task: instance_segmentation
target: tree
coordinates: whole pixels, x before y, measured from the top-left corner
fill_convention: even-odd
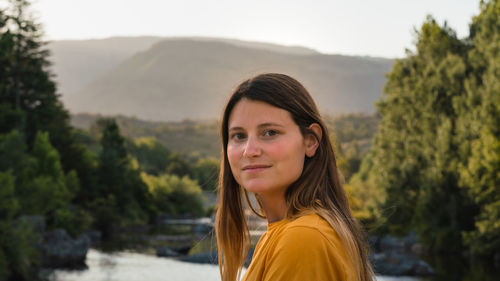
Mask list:
[[[68,112],[64,108],[56,91],[56,86],[48,69],[50,65],[48,59],[49,53],[42,39],[43,33],[40,25],[33,20],[29,10],[30,2],[25,0],[11,0],[9,8],[0,12],[0,134],[7,133],[14,129],[20,131],[26,139],[28,151],[32,150],[38,131],[49,132],[51,143],[59,153],[63,170],[66,174],[74,169],[84,191],[89,190],[95,185],[95,172],[84,147],[76,142],[74,130],[70,125]],[[77,201],[83,202],[78,197]]]
[[[166,169],[166,173],[170,174],[174,174],[180,177],[187,176],[185,175],[193,177],[193,172],[188,162],[184,160],[182,156],[178,153],[177,152],[173,152],[168,159],[168,164]]]
[[[464,232],[466,242],[474,254],[491,257],[496,253],[500,252],[500,124],[500,2],[496,0],[489,1],[481,2],[479,15],[473,18],[470,28],[470,44],[474,47],[468,52],[468,57],[472,70],[466,82],[467,86],[467,96],[461,101],[461,105],[468,108],[459,120],[459,134],[462,144],[460,150],[465,155],[469,155],[460,164],[460,176],[462,186],[479,207],[479,212],[475,220],[475,228]]]
[[[102,197],[108,194],[116,194],[123,193],[121,189],[126,185],[125,180],[125,175],[128,164],[127,153],[124,146],[124,139],[120,134],[119,129],[116,123],[113,119],[103,119],[106,125],[103,129],[101,144],[102,148],[99,157],[99,171],[98,169],[99,183],[101,186],[101,192],[98,197]]]
[[[406,58],[397,60],[387,78],[383,99],[377,103],[377,109],[382,118],[379,127],[379,131],[375,137],[370,156],[371,165],[368,177],[376,186],[384,191],[384,201],[380,207],[390,233],[402,234],[412,229],[416,230],[422,240],[436,250],[453,251],[460,251],[462,247],[461,231],[472,228],[475,207],[465,192],[459,186],[459,176],[457,168],[462,158],[457,149],[459,144],[455,138],[457,118],[465,109],[456,106],[465,94],[465,79],[470,71],[465,57],[470,46],[458,39],[454,31],[445,24],[441,26],[429,16],[417,33],[416,53],[408,52]]]
[[[15,195],[14,177],[10,171],[5,172],[0,172],[0,186],[2,187],[0,190],[0,221],[5,222],[10,221],[14,218],[17,213],[19,209],[19,204]]]
[[[154,210],[151,205],[151,195],[146,185],[142,180],[140,176],[140,172],[132,167],[130,159],[125,148],[125,140],[120,134],[118,126],[114,119],[103,119],[98,122],[104,124],[103,129],[101,143],[102,148],[99,157],[98,177],[99,189],[97,198],[111,198],[120,213],[120,216],[130,222],[142,222],[153,216]]]
[[[360,173],[354,177],[358,183],[374,185],[384,192],[383,201],[379,206],[380,215],[387,223],[389,232],[405,232],[411,229],[416,230],[423,241],[436,249],[457,251],[466,246],[473,255],[491,257],[500,250],[500,158],[500,2],[495,0],[481,2],[479,15],[473,18],[468,38],[460,40],[447,25],[441,26],[429,17],[417,34],[416,53],[408,52],[407,57],[396,61],[386,83],[384,98],[376,105],[382,119],[369,156],[363,160]]]
[[[202,191],[197,182],[190,179],[189,177],[185,176],[181,178],[175,175],[164,174],[158,177],[143,173],[142,177],[151,191],[155,205],[158,211],[174,215],[183,215],[202,216],[204,213]]]
[[[39,263],[39,255],[38,250],[34,247],[35,241],[35,237],[33,231],[21,222],[15,220],[18,214],[20,206],[15,193],[15,178],[10,170],[5,172],[0,172],[0,280],[32,280],[36,276]]]
[[[58,211],[68,208],[71,201],[74,195],[66,188],[67,178],[63,171],[60,160],[59,153],[52,146],[50,142],[48,133],[39,132],[36,136],[33,151],[33,156],[36,161],[36,167],[33,171],[32,177],[19,187],[19,195],[24,214],[39,214],[45,216],[49,227],[59,226],[57,215]],[[72,177],[70,173],[67,177]]]
[[[149,174],[158,175],[166,170],[171,152],[164,146],[154,138],[143,137],[133,140],[135,141],[128,141],[126,146],[131,155],[135,157],[144,171]]]
[[[203,158],[199,159],[195,166],[193,167],[195,176],[195,180],[196,179],[203,190],[215,192],[217,187],[218,178],[219,172],[220,161],[214,158]]]
[[[68,115],[58,100],[54,83],[50,78],[50,74],[46,69],[50,65],[47,59],[49,54],[41,40],[42,34],[40,26],[33,21],[28,10],[30,3],[25,0],[12,0],[10,9],[5,14],[4,23],[1,34],[3,46],[2,67],[1,90],[2,104],[10,106],[11,110],[22,111],[24,119],[13,123],[21,124],[16,128],[24,131],[31,148],[32,146],[37,130],[49,131],[53,137],[62,138],[68,129]],[[9,131],[14,128],[5,128]]]

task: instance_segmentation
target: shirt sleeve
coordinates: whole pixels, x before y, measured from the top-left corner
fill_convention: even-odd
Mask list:
[[[309,227],[293,227],[286,230],[282,237],[278,241],[276,247],[273,252],[269,257],[264,274],[263,281],[304,281],[308,280],[323,281],[342,281],[346,280],[345,268],[345,262],[338,250],[344,248],[339,245],[335,245],[340,241],[329,241],[318,229]]]

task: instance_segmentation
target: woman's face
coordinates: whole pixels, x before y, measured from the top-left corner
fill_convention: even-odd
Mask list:
[[[285,110],[268,104],[264,102],[241,99],[234,107],[229,117],[228,124],[228,134],[227,155],[232,173],[237,182],[247,190],[256,194],[283,195],[287,188],[300,177],[302,172],[306,153],[306,144],[298,126],[293,120],[290,113]]]

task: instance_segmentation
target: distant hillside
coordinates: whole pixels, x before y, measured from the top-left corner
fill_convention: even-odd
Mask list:
[[[216,38],[212,38],[194,37],[192,38],[182,38],[185,39],[191,39],[199,41],[209,41],[222,42],[230,44],[241,47],[249,48],[266,50],[276,52],[288,54],[299,55],[303,55],[320,54],[320,53],[312,49],[304,47],[298,46],[286,46],[270,43],[260,42],[246,41],[234,39]]]
[[[58,91],[62,93],[63,99],[79,91],[85,86],[94,80],[115,67],[120,63],[134,54],[149,48],[155,43],[163,39],[159,37],[115,37],[114,38],[90,40],[66,40],[50,42],[47,47],[51,52],[52,70],[56,75],[55,79],[58,84]]]
[[[73,94],[79,91],[85,86],[100,76],[109,71],[120,63],[134,54],[150,48],[154,43],[164,40],[179,40],[174,38],[144,36],[140,37],[115,37],[103,39],[77,40],[63,40],[50,42],[47,47],[51,52],[52,69],[56,76],[55,78],[58,83],[58,89],[64,98]],[[193,37],[189,39],[201,41],[218,41],[227,43],[242,47],[269,50],[277,52],[300,55],[314,54],[318,52],[308,48],[296,46],[284,46],[270,43],[243,41],[234,39]]]
[[[373,103],[380,97],[385,79],[384,74],[391,69],[392,60],[378,58],[325,55],[294,47],[282,47],[295,49],[295,54],[285,52],[271,51],[263,44],[258,48],[251,45],[239,46],[233,42],[211,41],[207,39],[170,39],[158,42],[146,51],[140,52],[127,59],[85,87],[75,95],[71,95],[64,99],[66,107],[75,113],[80,112],[111,114],[122,114],[152,120],[172,121],[171,120],[216,118],[220,115],[225,101],[233,88],[246,77],[264,72],[281,72],[289,74],[300,80],[311,92],[323,112],[330,114],[357,112],[374,113]],[[273,49],[277,46],[270,44]]]
[[[218,124],[216,120],[196,121],[185,120],[178,122],[159,122],[147,121],[132,117],[122,116],[112,116],[117,122],[120,128],[120,132],[125,136],[131,138],[148,137],[152,137],[156,139],[169,149],[187,155],[196,152],[201,156],[220,157],[220,145],[218,133]],[[71,115],[71,124],[75,127],[86,130],[99,118],[105,117],[101,115],[85,114]]]

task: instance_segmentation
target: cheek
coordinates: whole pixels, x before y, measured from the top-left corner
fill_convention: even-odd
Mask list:
[[[239,168],[239,162],[241,158],[241,150],[234,146],[228,145],[227,150],[227,155],[228,161],[230,165],[231,170],[235,178],[238,179],[239,177],[238,170],[239,172],[238,166]]]
[[[274,146],[268,150],[269,155],[276,160],[276,162],[281,164],[281,170],[284,170],[284,172],[293,173],[294,175],[298,173],[300,177],[303,167],[305,154],[305,150],[301,143],[295,143],[292,141],[290,142],[285,142],[280,145]]]
[[[236,146],[228,145],[227,148],[227,154],[228,160],[231,166],[233,166],[233,163],[235,163],[239,161],[239,151]]]

